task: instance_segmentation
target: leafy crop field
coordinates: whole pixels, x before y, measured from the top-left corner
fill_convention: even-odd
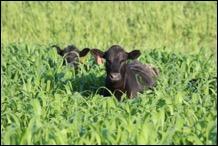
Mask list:
[[[1,144],[217,144],[217,110],[216,57],[215,53],[216,47],[216,36],[217,2],[1,2],[1,34],[2,38],[1,49],[1,71]],[[122,46],[128,51],[139,48],[143,54],[139,57],[140,62],[152,64],[160,69],[160,74],[157,85],[153,91],[148,90],[133,99],[125,99],[120,102],[113,97],[103,97],[98,94],[99,89],[104,88],[104,82],[105,74],[104,65],[96,65],[93,57],[89,54],[80,60],[87,65],[87,71],[82,63],[78,74],[68,66],[62,66],[62,59],[55,50],[49,47],[55,43],[63,47],[73,43],[81,49],[87,47],[105,50],[115,43]],[[191,82],[192,78],[197,80]]]

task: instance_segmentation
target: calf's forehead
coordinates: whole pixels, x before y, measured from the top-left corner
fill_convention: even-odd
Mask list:
[[[123,49],[119,48],[110,48],[106,53],[106,59],[113,60],[117,59],[121,59],[125,57],[126,57],[126,53]]]
[[[76,49],[74,49],[70,48],[69,50],[69,48],[63,51],[66,53],[75,52],[79,53],[80,52]]]

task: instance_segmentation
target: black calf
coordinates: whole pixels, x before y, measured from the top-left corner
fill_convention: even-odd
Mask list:
[[[79,49],[73,45],[70,45],[68,46],[62,50],[59,46],[55,45],[51,46],[54,47],[57,49],[57,53],[65,59],[63,60],[66,60],[69,65],[75,68],[77,68],[79,63],[79,58],[84,56],[88,54],[87,53],[91,50],[89,48],[85,48],[81,51],[79,51]],[[65,66],[65,61],[63,63]]]
[[[105,82],[106,86],[109,90],[113,92],[117,99],[119,100],[122,94],[126,92],[128,97],[131,98],[136,96],[138,91],[139,92],[143,91],[145,87],[150,88],[152,88],[155,84],[155,79],[158,75],[159,73],[158,69],[155,68],[150,65],[146,65],[139,62],[135,60],[134,59],[138,58],[141,54],[139,50],[135,50],[128,53],[124,51],[125,50],[118,45],[113,45],[113,46],[109,48],[106,52],[103,52],[97,49],[92,49],[91,52],[95,57],[97,61],[99,58],[107,60],[105,64],[107,75]],[[106,91],[104,91],[103,95],[108,97],[109,93]],[[129,59],[134,60],[133,62],[129,63],[127,62]]]

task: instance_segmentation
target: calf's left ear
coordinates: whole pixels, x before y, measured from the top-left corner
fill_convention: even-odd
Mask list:
[[[83,50],[79,52],[79,56],[81,57],[85,57],[83,56],[87,55],[87,53],[91,50],[88,48],[84,48]]]
[[[138,58],[141,54],[142,53],[138,50],[134,50],[132,51],[126,54],[128,54],[128,59],[134,59]]]

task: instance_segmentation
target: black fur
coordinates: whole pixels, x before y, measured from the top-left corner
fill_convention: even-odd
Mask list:
[[[79,63],[79,57],[83,57],[83,56],[87,55],[87,54],[90,50],[89,48],[85,48],[81,51],[79,51],[79,50],[76,46],[72,45],[67,46],[67,47],[62,50],[59,46],[55,45],[54,45],[50,47],[55,47],[57,51],[58,54],[64,58],[62,59],[66,60],[69,65],[75,68],[77,68]],[[65,65],[65,61],[64,62],[63,60],[63,65]]]
[[[128,53],[124,51],[124,49],[118,45],[113,45],[113,46],[109,48],[106,52],[103,52],[97,49],[92,49],[91,52],[93,55],[98,56],[105,59],[106,61],[105,65],[106,69],[107,75],[105,82],[106,87],[112,92],[113,92],[115,96],[119,101],[122,94],[123,93],[127,93],[127,97],[131,98],[136,96],[137,92],[141,92],[142,91],[146,88],[150,88],[154,87],[155,83],[155,78],[159,75],[159,71],[155,68],[150,65],[143,64],[134,59],[138,58],[141,54],[139,50],[135,50]],[[111,94],[105,90],[103,93],[104,96],[108,96]],[[130,59],[133,60],[131,63],[126,62]]]

